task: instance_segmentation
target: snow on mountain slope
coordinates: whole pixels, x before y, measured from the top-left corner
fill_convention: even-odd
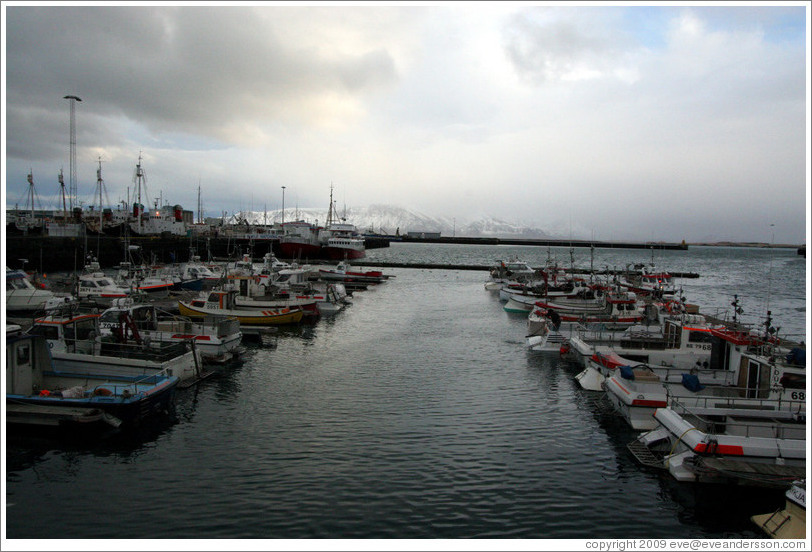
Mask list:
[[[397,206],[377,204],[359,208],[338,209],[338,219],[345,218],[347,223],[353,224],[363,233],[372,233],[392,235],[397,233],[403,235],[409,232],[438,232],[444,236],[487,237],[510,238],[546,238],[555,236],[542,229],[518,223],[485,217],[477,220],[466,220],[447,217],[438,218]],[[271,224],[282,221],[282,210],[243,212],[228,218],[226,222],[233,223],[243,219],[253,224]],[[302,220],[323,225],[327,218],[327,209],[309,208],[285,209],[284,221]]]

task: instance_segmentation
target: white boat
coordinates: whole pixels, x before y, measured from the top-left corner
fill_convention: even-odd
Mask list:
[[[635,264],[632,270],[631,265],[627,266],[626,276],[621,278],[617,281],[621,286],[642,296],[663,299],[673,299],[678,295],[678,291],[674,282],[672,275],[665,271],[660,271],[656,270],[653,262],[648,265],[642,264]]]
[[[36,319],[27,334],[43,336],[48,342],[56,370],[95,377],[112,375],[129,377],[162,374],[178,377],[183,384],[195,381],[200,378],[200,357],[184,343],[173,344],[151,343],[139,338],[134,331],[134,325],[128,324],[123,326],[121,334],[115,337],[102,337],[98,314],[79,314],[65,313],[52,315]]]
[[[263,310],[302,309],[305,316],[319,314],[317,303],[318,299],[303,290],[292,294],[287,291],[281,292],[277,286],[268,286],[262,282],[258,275],[247,275],[238,273],[229,275],[226,283],[221,289],[226,290],[235,290],[236,293],[233,298],[233,305],[235,309],[242,311],[250,310],[259,311]]]
[[[520,283],[529,282],[533,280],[537,274],[535,270],[529,264],[514,257],[507,260],[497,260],[495,264],[489,271],[489,279],[485,284],[485,288],[490,291],[498,291],[507,284],[512,283]]]
[[[320,268],[318,271],[319,278],[326,281],[339,282],[346,284],[378,284],[387,280],[389,276],[385,275],[380,271],[373,270],[371,271],[365,271],[353,270],[349,263],[341,261],[333,269],[324,269]]]
[[[734,401],[738,408],[761,408],[766,401],[773,407],[799,413],[805,413],[805,365],[794,359],[805,357],[805,351],[782,355],[768,343],[747,331],[712,330],[714,353],[708,366],[688,371],[665,366],[632,365],[620,366],[604,383],[606,394],[616,410],[634,430],[653,430],[657,425],[653,417],[656,408],[665,408],[671,398],[678,398],[682,405],[689,407],[712,405],[716,407],[726,406]]]
[[[25,272],[18,270],[12,270],[6,267],[6,299],[5,308],[7,313],[13,313],[28,314],[53,308],[71,300],[71,296],[63,294],[57,294],[47,289],[34,286]]]
[[[118,267],[118,274],[116,278],[116,284],[125,289],[132,289],[133,291],[142,293],[151,298],[167,298],[171,289],[175,286],[175,282],[171,277],[160,274],[158,269],[154,269],[142,264],[136,265],[130,262],[121,262]],[[136,249],[139,246],[129,246]]]
[[[661,334],[642,334],[635,332],[636,325],[622,333],[620,339],[607,344],[596,344],[587,342],[577,336],[572,337],[561,347],[568,358],[585,367],[576,378],[584,389],[600,390],[606,375],[617,366],[612,357],[620,357],[623,364],[642,364],[671,366],[682,369],[690,369],[698,364],[708,363],[711,355],[713,337],[710,332],[715,326],[707,323],[703,315],[685,315],[663,319]]]
[[[773,512],[751,516],[751,520],[770,537],[780,539],[796,539],[800,540],[806,538],[806,506],[805,479],[794,481],[791,486],[785,493],[785,506]]]
[[[241,353],[242,336],[238,319],[223,317],[211,317],[195,322],[190,319],[161,312],[153,304],[140,304],[127,299],[117,302],[110,308],[101,313],[99,320],[101,336],[112,336],[121,333],[126,324],[134,324],[134,339],[140,338],[145,341],[165,343],[187,343],[193,340],[204,361],[221,362],[233,358]]]
[[[570,315],[562,317],[537,307],[528,315],[526,336],[527,346],[536,351],[549,351],[560,352],[563,345],[576,336],[587,343],[600,344],[608,344],[619,343],[624,334],[647,338],[662,337],[660,318],[653,312],[649,312],[648,308],[642,309],[647,313],[626,311],[622,314],[618,311],[615,316],[594,315],[577,317]]]
[[[201,289],[210,289],[216,285],[222,278],[222,271],[216,273],[208,266],[202,262],[200,257],[192,253],[188,262],[180,264],[180,277],[182,281],[190,281],[201,280]]]
[[[805,413],[783,408],[778,403],[765,400],[756,408],[750,402],[739,405],[733,400],[717,407],[712,400],[706,405],[687,407],[672,397],[667,408],[658,408],[654,414],[658,427],[645,433],[627,446],[640,463],[652,467],[664,469],[677,481],[690,482],[784,487],[788,481],[806,477],[806,432]]]
[[[115,283],[114,279],[106,275],[100,270],[100,266],[98,262],[95,258],[89,257],[84,269],[83,273],[78,276],[78,281],[76,285],[76,295],[80,301],[88,301],[107,306],[111,305],[114,300],[127,297],[135,293],[135,290],[122,287]]]

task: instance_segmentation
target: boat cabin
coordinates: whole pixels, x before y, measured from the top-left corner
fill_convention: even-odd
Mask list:
[[[42,338],[37,336],[21,334],[6,337],[6,394],[21,395],[31,395],[42,386],[42,375],[44,370],[50,370],[50,358],[47,342]]]
[[[738,375],[735,381],[728,382],[729,385],[734,385],[742,390],[741,395],[750,398],[767,398],[776,387],[782,388],[781,398],[793,400],[805,400],[805,365],[806,351],[798,347],[783,354],[777,354],[772,344],[753,332],[716,328],[710,330],[712,349],[708,368],[712,370],[726,370]]]
[[[713,339],[710,328],[702,315],[686,315],[678,319],[666,318],[662,320],[662,334],[641,334],[630,330],[621,338],[619,347],[625,349],[641,349],[654,350],[677,349],[705,351],[711,351]],[[633,354],[624,351],[623,357],[647,363],[647,358],[635,358]]]
[[[36,319],[26,334],[40,336],[47,340],[49,348],[55,352],[61,352],[93,354],[98,351],[96,339],[100,334],[98,314],[84,314],[72,316],[52,316]]]

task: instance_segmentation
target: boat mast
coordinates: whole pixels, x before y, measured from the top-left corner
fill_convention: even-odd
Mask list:
[[[141,234],[142,232],[141,221],[142,200],[141,189],[144,176],[143,170],[141,166],[141,162],[142,158],[141,152],[139,152],[139,156],[138,161],[136,168],[136,172],[135,176],[137,188],[137,203],[138,205],[137,210],[138,214],[137,219],[137,223],[138,233]]]
[[[29,186],[30,208],[30,214],[32,223],[34,219],[34,186],[32,170],[30,170],[27,179]]]
[[[333,221],[333,185],[331,181],[330,192],[330,204],[328,210],[328,214],[326,223],[324,227],[329,229]]]
[[[97,170],[97,183],[99,198],[99,224],[98,231],[101,233],[103,230],[103,209],[102,196],[103,182],[101,174],[101,157],[99,157],[99,166]]]

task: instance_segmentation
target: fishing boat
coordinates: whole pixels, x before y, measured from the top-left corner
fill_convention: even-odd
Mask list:
[[[227,283],[223,286],[222,290],[236,290],[237,292],[234,298],[234,308],[243,311],[275,310],[296,308],[302,309],[305,316],[318,315],[317,299],[307,290],[290,293],[286,290],[282,292],[279,287],[272,285],[266,285],[259,276],[236,273],[228,276]]]
[[[711,399],[700,405],[683,405],[677,397],[671,397],[667,408],[657,408],[654,415],[658,428],[644,433],[628,445],[628,449],[640,463],[650,467],[664,469],[677,481],[686,482],[785,487],[788,481],[806,477],[806,432],[805,413],[782,407],[777,401],[763,400],[758,407],[750,403],[738,404],[733,399],[717,406],[715,400]]]
[[[196,291],[200,291],[204,289],[210,289],[216,285],[222,278],[222,270],[215,272],[201,260],[200,256],[195,254],[193,248],[190,254],[189,261],[180,265],[179,269],[181,281],[200,281],[201,285],[200,289],[191,288]]]
[[[619,285],[644,297],[652,297],[660,299],[674,299],[678,294],[678,290],[670,273],[656,270],[653,262],[647,265],[641,263],[633,266],[635,267],[628,266],[625,275],[618,280]]]
[[[334,207],[333,196],[333,188],[331,184],[330,197],[330,204],[325,227],[319,230],[318,237],[321,248],[320,257],[329,260],[349,260],[363,258],[365,254],[365,240],[356,227],[346,222],[346,215],[338,222],[338,216]]]
[[[147,375],[127,376],[103,373],[92,375],[59,368],[54,365],[46,339],[38,335],[19,334],[6,337],[6,423],[13,424],[36,425],[73,429],[101,426],[138,425],[153,416],[171,411],[175,391],[180,378],[162,373]]]
[[[238,356],[241,352],[242,335],[238,321],[234,318],[222,317],[208,317],[195,322],[188,318],[170,314],[159,309],[152,304],[136,303],[131,298],[114,302],[112,307],[101,313],[99,317],[99,325],[102,336],[114,336],[121,333],[124,326],[131,323],[134,341],[139,339],[156,343],[186,343],[193,340],[204,362],[210,363],[214,362],[221,363]]]
[[[689,371],[667,366],[631,365],[619,366],[605,382],[605,393],[616,410],[635,430],[653,430],[657,425],[653,417],[655,409],[666,407],[670,398],[677,397],[684,406],[713,404],[716,408],[734,403],[740,408],[762,408],[767,401],[771,408],[788,409],[795,413],[805,413],[805,350],[798,348],[782,353],[760,337],[749,332],[726,329],[712,329],[711,333],[716,340],[708,367],[698,366]]]
[[[194,340],[187,343],[170,343],[154,342],[141,338],[131,320],[123,321],[119,331],[104,337],[99,324],[99,314],[75,313],[69,308],[34,320],[33,324],[26,334],[44,336],[51,351],[55,370],[93,377],[141,377],[159,374],[179,377],[182,387],[201,379],[200,354],[193,350]]]
[[[226,316],[236,318],[241,325],[254,326],[269,326],[295,324],[302,320],[303,312],[301,308],[264,309],[249,310],[237,308],[235,302],[237,290],[219,290],[215,289],[204,296],[199,297],[188,302],[179,301],[179,310],[181,315],[193,318],[202,318],[208,316]]]
[[[320,257],[322,247],[318,237],[319,232],[319,228],[312,224],[302,221],[293,221],[281,224],[284,233],[280,240],[279,244],[280,252],[283,258],[296,259],[316,259]]]
[[[661,333],[642,333],[635,331],[636,325],[622,333],[620,339],[607,344],[590,343],[577,336],[571,337],[562,347],[562,354],[584,367],[583,371],[575,376],[582,388],[590,390],[601,390],[606,376],[619,365],[614,357],[619,357],[622,364],[639,363],[653,365],[665,365],[688,370],[699,364],[707,364],[710,360],[713,339],[711,329],[718,326],[707,322],[704,316],[684,314],[678,317],[663,318]]]
[[[613,310],[607,313],[587,314],[564,314],[537,306],[528,314],[526,339],[528,347],[535,351],[560,351],[563,344],[575,336],[588,343],[606,345],[619,343],[622,337],[632,335],[636,338],[662,337],[661,317],[657,308],[650,304],[641,307],[636,301],[622,300],[608,302]]]
[[[343,261],[336,264],[335,268],[329,269],[320,268],[318,271],[319,278],[326,281],[339,282],[346,284],[363,284],[368,285],[381,283],[387,280],[390,276],[384,274],[380,271],[364,271],[352,270],[349,263]]]
[[[805,479],[794,481],[789,489],[785,491],[785,506],[771,513],[761,514],[751,516],[751,520],[770,537],[778,539],[806,539],[806,506]]]
[[[144,264],[135,264],[129,261],[119,263],[116,282],[120,287],[132,289],[145,295],[152,298],[165,298],[169,296],[169,292],[176,285],[172,278],[161,274],[158,268],[151,268]],[[130,251],[140,249],[139,246],[129,246]]]
[[[515,257],[506,260],[498,259],[489,271],[489,279],[485,284],[485,288],[490,291],[498,291],[503,287],[511,283],[518,284],[531,281],[536,277],[536,271],[526,262]]]
[[[499,300],[505,303],[503,307],[506,312],[526,314],[532,311],[538,302],[560,299],[573,299],[578,298],[585,300],[583,304],[598,304],[594,290],[590,290],[583,279],[577,278],[566,284],[550,288],[543,284],[536,285],[509,283],[503,286],[499,291]]]
[[[83,273],[79,275],[76,284],[76,295],[80,301],[91,302],[106,306],[111,305],[114,300],[124,298],[135,293],[135,290],[122,287],[115,283],[114,279],[108,276],[101,271],[100,266],[97,259],[90,254],[83,269]]]

